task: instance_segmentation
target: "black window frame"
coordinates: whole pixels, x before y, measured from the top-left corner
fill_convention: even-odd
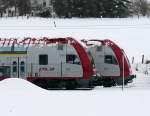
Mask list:
[[[20,69],[21,73],[24,73],[25,71],[25,63],[26,62],[22,61],[20,63]]]
[[[13,61],[12,65],[13,63],[13,68],[12,72],[15,73],[17,73],[17,63],[18,62],[14,61]]]

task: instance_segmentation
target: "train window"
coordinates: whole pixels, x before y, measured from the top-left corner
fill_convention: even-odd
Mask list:
[[[13,63],[13,72],[17,72],[17,62],[15,60]]]
[[[1,46],[0,52],[3,52],[8,51],[6,52],[11,51],[11,47],[3,47]]]
[[[48,65],[48,55],[39,55],[39,65]]]
[[[67,54],[66,57],[66,63],[75,64],[76,64],[80,65],[80,61],[78,57],[76,55],[72,54]]]
[[[25,65],[24,61],[21,61],[20,65],[21,63],[20,70],[21,72],[25,72]]]
[[[113,64],[117,65],[118,64],[116,58],[114,56],[110,55],[105,55],[105,57],[104,62],[108,64]]]
[[[10,67],[8,66],[0,66],[0,76],[10,77]]]
[[[63,44],[58,44],[58,48],[56,49],[60,50],[63,50]]]

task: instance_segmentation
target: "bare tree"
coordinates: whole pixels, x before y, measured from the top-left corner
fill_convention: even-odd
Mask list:
[[[140,16],[140,15],[145,16],[147,16],[149,12],[149,4],[147,0],[132,0],[132,8],[133,14]]]
[[[141,9],[141,13],[144,17],[145,16],[148,14],[149,7],[148,9],[149,5],[148,7],[148,1],[146,0],[140,0],[141,6],[140,5]]]
[[[18,8],[19,15],[24,15],[30,13],[31,7],[30,9],[31,4],[30,6],[30,0],[0,0],[0,9],[1,7],[1,3],[3,7],[3,10],[13,7],[15,8],[15,12],[14,14],[16,17],[17,11]]]

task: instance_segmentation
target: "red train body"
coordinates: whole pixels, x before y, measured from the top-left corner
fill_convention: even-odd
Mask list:
[[[89,54],[92,60],[94,61],[95,67],[98,73],[100,73],[103,78],[101,79],[101,83],[105,86],[118,85],[122,85],[123,83],[123,76],[124,78],[124,84],[126,84],[133,81],[131,80],[137,76],[133,75],[132,74],[131,67],[128,59],[124,51],[115,43],[110,40],[82,40],[82,42],[84,42],[86,46],[87,51]]]
[[[49,38],[45,37],[40,39],[32,38],[26,38],[20,41],[16,39],[0,39],[1,44],[0,55],[0,80],[7,78],[21,78],[29,81],[41,87],[46,88],[65,88],[69,89],[82,88],[91,88],[98,85],[109,86],[116,85],[122,85],[122,81],[124,75],[125,83],[126,84],[131,81],[135,76],[131,74],[131,68],[127,57],[122,49],[117,45],[113,42],[109,40],[93,40],[83,41],[86,45],[86,50],[79,41],[69,37],[65,38]],[[99,44],[89,44],[89,42],[96,42]],[[122,59],[125,59],[123,64]],[[95,71],[96,68],[96,73]]]

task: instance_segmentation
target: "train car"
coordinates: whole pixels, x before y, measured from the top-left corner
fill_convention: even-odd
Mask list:
[[[94,72],[90,59],[88,56],[87,52],[85,50],[79,42],[72,38],[46,38],[38,39],[38,41],[37,42],[35,38],[27,38],[16,44],[21,43],[23,44],[19,47],[14,44],[15,43],[13,40],[13,44],[9,47],[1,46],[0,53],[0,80],[2,80],[6,78],[20,78],[25,79],[43,88],[61,88],[72,89],[84,87],[92,88],[93,86],[93,82],[97,77]],[[25,41],[28,41],[28,44],[25,44]],[[40,42],[44,42],[41,45]]]
[[[111,86],[118,85],[122,85],[124,81],[124,84],[126,84],[130,82],[132,82],[133,78],[137,77],[134,75],[132,75],[131,67],[128,59],[123,49],[122,49],[116,44],[110,40],[82,40],[82,41],[86,46],[87,51],[89,55],[94,62],[96,64],[94,64],[97,71],[99,73],[104,77],[102,79],[101,77],[100,83],[105,86]]]

